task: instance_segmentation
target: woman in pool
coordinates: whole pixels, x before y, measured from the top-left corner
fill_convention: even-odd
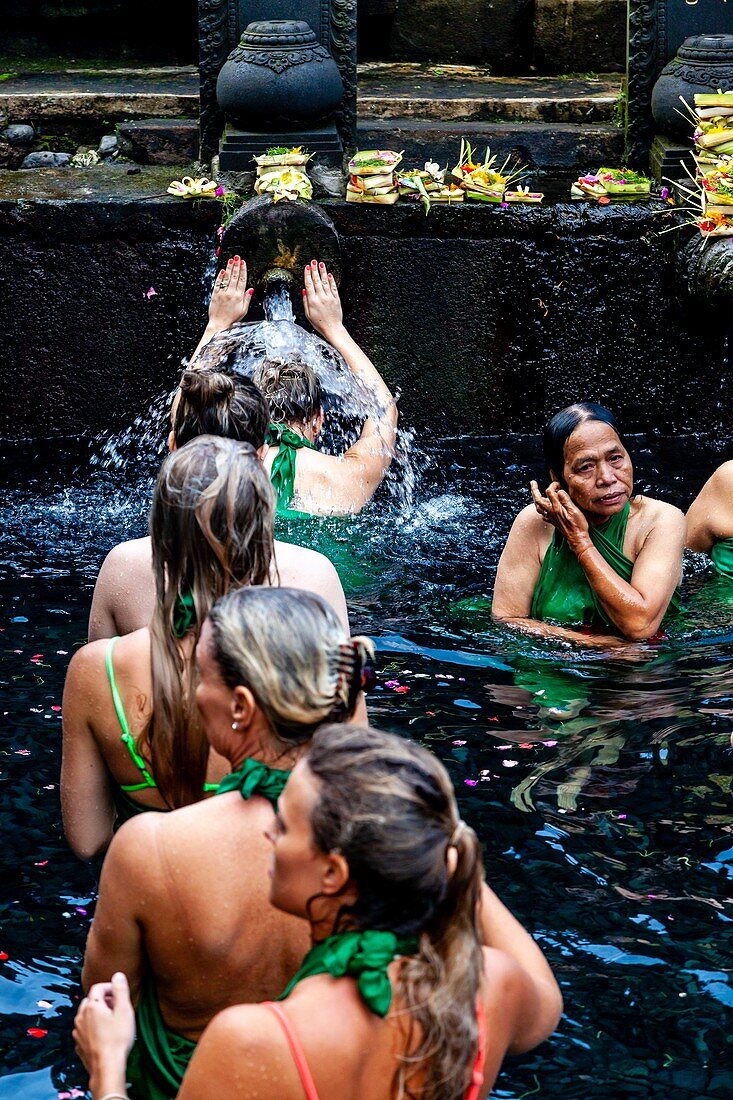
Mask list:
[[[270,418],[267,402],[252,381],[210,370],[186,370],[183,375],[171,411],[171,430],[168,442],[173,451],[202,435],[219,436],[251,444],[261,460],[267,453],[265,438]],[[137,631],[150,622],[155,606],[155,590],[150,536],[120,543],[110,551],[102,565],[94,589],[88,632],[89,642]],[[270,581],[319,593],[333,606],[346,626],[348,621],[343,589],[335,568],[327,557],[310,549],[277,540],[274,544],[274,564]]]
[[[313,514],[356,514],[371,500],[390,466],[394,453],[398,415],[395,399],[372,363],[346,330],[336,282],[323,263],[313,260],[304,271],[304,305],[306,316],[317,332],[341,354],[350,370],[379,407],[378,415],[366,417],[359,439],[340,457],[319,453],[315,446],[323,424],[320,385],[311,367],[295,354],[282,360],[264,360],[254,378],[270,403],[273,421],[267,436],[268,449],[264,460],[276,491],[279,508],[292,508]],[[212,296],[210,321],[190,364],[207,363],[205,345],[214,335],[245,317],[252,294],[246,290],[246,265],[237,256],[218,277]]]
[[[218,1015],[203,1034],[179,1092],[180,1100],[207,1100],[211,1096],[251,1100],[266,1095],[288,1100],[388,1100],[399,1095],[421,1100],[475,1100],[488,1097],[505,1053],[529,1050],[552,1033],[562,1010],[562,997],[548,965],[534,941],[484,883],[480,848],[474,832],[460,820],[448,774],[429,751],[393,735],[346,726],[326,726],[316,732],[307,756],[298,763],[278,803],[278,814],[269,832],[272,847],[270,900],[277,909],[308,922],[312,948],[277,1003],[235,1006]],[[133,1018],[124,977],[118,976],[111,985],[94,985],[76,1017],[75,1042],[90,1072],[94,1099],[125,1094],[125,1058],[132,1042]]]
[[[130,822],[116,835],[105,859],[97,908],[87,944],[82,980],[85,988],[121,969],[127,973],[137,1009],[137,1045],[128,1070],[138,1095],[153,1100],[175,1096],[200,1034],[215,1014],[229,1005],[275,997],[295,973],[308,945],[306,925],[269,906],[267,869],[271,851],[263,833],[272,829],[276,802],[292,769],[321,723],[349,721],[356,705],[369,644],[363,639],[351,640],[331,608],[320,597],[291,589],[250,587],[236,590],[217,603],[204,623],[196,650],[197,679],[196,700],[210,746],[231,769],[217,796],[171,814],[145,814]]]
[[[75,654],[68,669],[63,701],[63,747],[61,793],[64,829],[72,849],[82,858],[91,858],[108,846],[115,822],[144,811],[173,809],[196,801],[215,788],[227,771],[226,761],[209,748],[194,706],[195,671],[192,658],[202,623],[214,603],[233,587],[277,581],[273,571],[274,495],[259,457],[249,444],[203,435],[172,454],[164,462],[156,485],[150,519],[154,597],[150,624],[123,637],[90,643]]]
[[[687,545],[691,550],[707,553],[712,560],[715,571],[720,577],[733,581],[733,460],[721,465],[706,482],[687,513]]]
[[[682,512],[667,503],[633,493],[633,466],[613,414],[601,406],[590,402],[574,404],[551,419],[544,432],[545,463],[552,482],[543,496],[534,480],[531,484],[533,502],[516,517],[499,562],[492,608],[495,617],[517,627],[552,636],[588,642],[586,631],[592,632],[593,643],[619,645],[620,639],[647,640],[658,632],[668,608],[677,605],[676,589],[680,581],[686,524]]]

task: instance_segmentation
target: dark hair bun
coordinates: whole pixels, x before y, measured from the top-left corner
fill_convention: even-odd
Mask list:
[[[201,417],[205,410],[228,405],[234,396],[235,390],[235,384],[232,378],[218,371],[208,370],[196,370],[188,369],[183,373],[180,384],[181,393],[183,399],[197,416]]]

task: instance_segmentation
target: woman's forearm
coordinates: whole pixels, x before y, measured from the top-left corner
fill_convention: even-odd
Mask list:
[[[109,1053],[101,1055],[98,1063],[93,1066],[90,1073],[89,1088],[94,1100],[98,1100],[109,1095],[127,1096],[126,1083],[126,1055]]]
[[[485,882],[480,897],[478,916],[480,932],[484,946],[495,948],[509,955],[534,978],[556,987],[556,982],[551,969],[541,950],[533,938]]]
[[[587,647],[616,648],[627,644],[625,640],[615,635],[607,634],[586,634],[579,631],[527,617],[504,616],[494,615],[496,620],[521,631],[545,637],[554,638]]]
[[[623,635],[630,640],[644,640],[656,632],[666,609],[650,605],[643,595],[631,584],[622,579],[589,539],[584,548],[578,551],[571,547],[574,551],[589,583],[607,615]]]
[[[209,322],[206,327],[198,344],[189,360],[188,365],[189,369],[200,369],[196,362],[202,350],[210,341],[217,334],[222,331],[222,327],[213,322]]]
[[[351,336],[343,324],[339,324],[325,330],[321,333],[328,341],[342,356],[346,362],[351,372],[361,379],[365,385],[375,392],[380,403],[385,406],[394,405],[393,395],[370,359]]]

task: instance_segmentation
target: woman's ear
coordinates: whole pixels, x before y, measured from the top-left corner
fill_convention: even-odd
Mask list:
[[[350,880],[350,873],[348,863],[344,856],[339,851],[332,851],[327,855],[322,877],[322,895],[329,896],[342,895]]]
[[[171,430],[168,435],[167,442],[168,448],[171,453],[177,450],[175,431]]]
[[[239,685],[234,690],[232,694],[231,710],[232,720],[240,730],[246,730],[252,723],[259,709],[255,698],[251,690],[243,685]]]

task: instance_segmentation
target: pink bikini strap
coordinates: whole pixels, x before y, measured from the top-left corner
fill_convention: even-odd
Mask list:
[[[486,1028],[485,1011],[483,1002],[477,998],[476,1007],[476,1013],[478,1029],[478,1049],[472,1075],[472,1082],[466,1094],[466,1100],[479,1100],[479,1092],[484,1079],[484,1070],[486,1058],[486,1039],[485,1032]]]
[[[277,1018],[285,1035],[299,1076],[304,1089],[306,1100],[319,1100],[318,1093],[307,1062],[304,1051],[292,1024],[281,1006],[274,1002],[264,1002],[262,1006],[268,1008]]]

